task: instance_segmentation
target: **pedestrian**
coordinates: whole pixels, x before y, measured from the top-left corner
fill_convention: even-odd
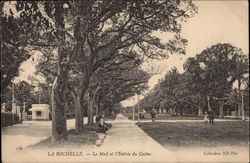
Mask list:
[[[210,124],[214,124],[214,111],[213,110],[209,110],[208,112],[209,122]]]
[[[143,108],[142,115],[143,120],[145,118],[145,114],[146,112]]]
[[[204,121],[206,125],[208,122],[208,113],[206,111],[204,115]]]
[[[151,110],[151,114],[152,122],[154,122],[155,121],[156,113],[155,109],[153,109]]]

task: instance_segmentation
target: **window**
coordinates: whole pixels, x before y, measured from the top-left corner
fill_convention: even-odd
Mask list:
[[[41,116],[42,114],[42,112],[41,111],[37,111],[36,114],[36,116]]]

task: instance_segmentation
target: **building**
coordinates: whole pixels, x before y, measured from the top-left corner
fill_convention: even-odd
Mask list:
[[[50,113],[49,106],[48,104],[32,104],[32,108],[28,110],[32,111],[32,120],[48,120],[50,119],[49,116]]]

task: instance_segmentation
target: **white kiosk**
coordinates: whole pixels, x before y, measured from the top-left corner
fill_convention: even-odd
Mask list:
[[[32,111],[32,120],[49,120],[49,112],[50,114],[49,105],[47,104],[32,104],[32,108],[28,110]]]

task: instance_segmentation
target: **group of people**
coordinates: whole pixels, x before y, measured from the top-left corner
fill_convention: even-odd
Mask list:
[[[155,109],[152,109],[150,112],[151,117],[152,121],[153,122],[154,122],[156,117],[156,113],[157,113]],[[143,111],[139,113],[139,115],[140,119],[144,119],[145,118],[144,114],[147,112],[144,110]]]

